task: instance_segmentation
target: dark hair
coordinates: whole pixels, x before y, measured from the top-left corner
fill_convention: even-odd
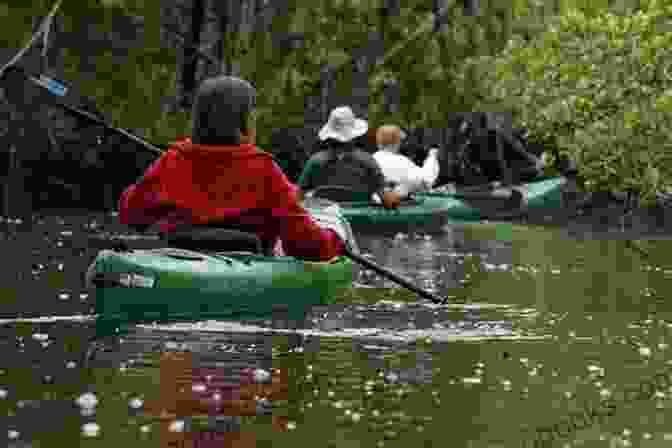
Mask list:
[[[239,78],[228,76],[220,76],[207,79],[201,83],[196,93],[192,113],[192,120],[193,124],[192,141],[197,144],[214,145],[233,145],[241,143],[239,133],[252,127],[251,117],[256,105],[256,89],[248,82]]]

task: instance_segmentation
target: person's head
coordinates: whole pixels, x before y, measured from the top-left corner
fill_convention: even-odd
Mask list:
[[[406,134],[399,126],[393,125],[383,125],[377,130],[376,141],[379,149],[394,152],[398,152],[401,146],[401,142],[406,138]]]
[[[346,106],[341,106],[332,110],[327,123],[323,126],[318,135],[321,141],[332,141],[341,143],[345,146],[352,146],[353,141],[364,134],[368,131],[368,125],[367,121],[356,117],[350,107]]]
[[[256,104],[256,89],[248,82],[240,78],[229,76],[219,76],[207,79],[200,84],[195,96],[192,114],[193,126],[192,141],[197,144],[210,145],[224,145],[255,144],[256,140],[255,110]]]

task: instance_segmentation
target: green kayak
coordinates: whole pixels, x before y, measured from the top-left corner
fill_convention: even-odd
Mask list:
[[[518,215],[522,213],[540,210],[558,209],[563,206],[562,194],[563,188],[566,183],[566,177],[544,177],[528,183],[506,187],[492,188],[485,190],[462,190],[458,188],[456,192],[434,191],[418,194],[419,197],[426,198],[443,199],[445,206],[450,208],[450,218],[454,221],[477,221],[485,219],[495,219]],[[507,195],[511,194],[513,190],[521,195],[507,199]]]
[[[404,201],[397,209],[389,210],[380,205],[366,201],[356,202],[339,202],[344,215],[355,231],[362,232],[370,231],[381,232],[392,229],[421,229],[440,228],[447,224],[452,210],[451,203],[442,197],[421,197],[417,196],[409,200]]]
[[[112,325],[137,322],[221,319],[236,320],[278,317],[302,320],[310,306],[331,303],[339,291],[350,286],[355,279],[356,267],[348,258],[338,257],[326,262],[309,262],[287,256],[275,257],[259,253],[224,251],[211,252],[191,250],[180,247],[161,247],[154,249],[101,250],[91,265],[86,276],[88,284],[96,287],[95,311],[100,324]],[[354,250],[358,249],[348,222],[342,217],[337,205],[321,200],[312,200],[305,206],[319,222],[338,225]]]
[[[338,201],[343,214],[348,220],[355,231],[383,233],[387,231],[401,231],[405,232],[438,230],[447,224],[453,222],[470,222],[491,219],[506,218],[521,212],[544,209],[554,209],[562,206],[562,189],[567,180],[563,177],[548,177],[508,188],[487,188],[446,191],[433,191],[417,194],[402,203],[397,209],[389,210],[378,204],[373,204],[369,201]],[[331,190],[341,193],[346,187],[322,187],[318,194],[331,199],[336,198]]]

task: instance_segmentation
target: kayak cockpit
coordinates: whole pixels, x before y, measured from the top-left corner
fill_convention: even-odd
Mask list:
[[[222,252],[246,252],[265,255],[270,255],[268,248],[264,248],[260,239],[256,234],[229,228],[210,226],[191,226],[177,229],[176,231],[162,235],[161,238],[171,247],[193,251],[205,251],[213,253]]]

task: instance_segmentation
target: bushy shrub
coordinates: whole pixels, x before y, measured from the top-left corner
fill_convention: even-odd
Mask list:
[[[538,38],[528,43],[516,38],[510,40],[505,50],[497,56],[472,58],[455,72],[456,81],[468,83],[475,72],[483,95],[479,107],[505,109],[513,113],[515,124],[529,128],[535,139],[555,145],[560,154],[568,155],[578,163],[580,176],[588,190],[629,190],[640,194],[645,203],[651,200],[657,191],[669,188],[672,183],[671,149],[672,148],[672,29],[665,26],[672,18],[672,0],[649,0],[635,13],[621,16],[606,12],[590,17],[575,9],[553,20],[549,29]]]

